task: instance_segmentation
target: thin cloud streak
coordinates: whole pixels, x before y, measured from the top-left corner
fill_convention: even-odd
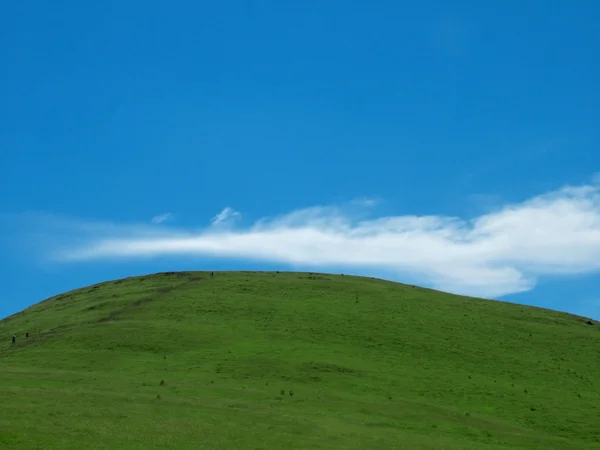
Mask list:
[[[232,221],[240,218],[241,214],[230,207],[225,207],[220,213],[213,217],[211,222],[213,226],[217,226],[223,224],[232,222]]]
[[[164,222],[173,218],[173,217],[172,213],[165,213],[165,214],[154,216],[151,221],[152,223],[156,224],[160,224]]]
[[[198,233],[165,229],[162,234],[149,234],[147,230],[136,236],[131,225],[121,229],[113,225],[101,233],[88,233],[85,239],[79,238],[72,245],[60,247],[53,255],[59,261],[80,261],[119,258],[144,258],[168,255],[194,255],[276,262],[319,269],[336,268],[376,271],[397,274],[399,279],[410,277],[432,287],[456,293],[488,297],[495,297],[531,290],[539,277],[592,273],[600,270],[600,189],[596,184],[576,187],[568,187],[516,204],[505,205],[491,213],[467,220],[456,217],[406,215],[357,220],[352,208],[328,206],[303,209],[279,217],[262,219],[250,227],[221,229],[214,226]],[[221,215],[231,218],[234,211],[226,208]]]

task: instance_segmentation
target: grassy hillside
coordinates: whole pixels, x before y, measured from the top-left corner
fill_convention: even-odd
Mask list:
[[[56,296],[0,322],[0,448],[15,449],[85,448],[262,449],[338,448],[343,449],[415,448],[420,449],[600,449],[600,326],[578,317],[524,306],[474,299],[369,278],[301,273],[211,273],[162,273],[105,283]],[[19,338],[13,347],[10,338],[14,333]]]

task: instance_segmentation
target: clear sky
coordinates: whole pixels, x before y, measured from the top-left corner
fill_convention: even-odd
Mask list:
[[[261,269],[328,271],[376,276],[456,292],[553,308],[600,318],[600,1],[494,1],[277,1],[273,0],[48,2],[25,0],[1,3],[0,14],[0,318],[57,293],[105,280],[158,271]]]

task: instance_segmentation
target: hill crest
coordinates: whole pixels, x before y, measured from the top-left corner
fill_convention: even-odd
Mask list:
[[[100,283],[54,296],[0,322],[0,334],[8,339],[0,349],[0,383],[7,388],[0,392],[0,423],[13,430],[0,441],[12,448],[34,448],[42,440],[48,448],[64,448],[75,442],[82,446],[130,447],[156,445],[166,448],[190,448],[191,441],[222,449],[252,444],[262,448],[326,446],[330,448],[394,448],[400,441],[412,448],[600,448],[597,432],[600,408],[600,329],[573,315],[510,303],[459,296],[374,278],[303,272],[213,272],[165,272]],[[70,430],[61,438],[51,431],[57,429]],[[12,333],[19,336],[14,346],[7,342]]]

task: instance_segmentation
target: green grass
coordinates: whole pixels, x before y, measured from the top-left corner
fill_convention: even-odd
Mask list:
[[[0,322],[0,448],[15,449],[87,448],[294,449],[334,448],[345,449],[575,449],[600,448],[600,324],[588,325],[587,319],[532,307],[475,299],[370,278],[302,273],[217,272],[212,279],[210,273],[190,272],[151,275],[105,283],[56,296]],[[19,337],[14,347],[9,340],[13,333]]]

